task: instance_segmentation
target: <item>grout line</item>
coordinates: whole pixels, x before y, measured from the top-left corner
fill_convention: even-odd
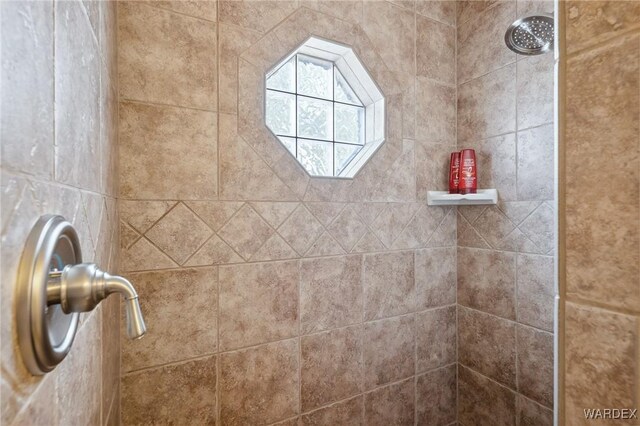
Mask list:
[[[132,99],[128,98],[119,98],[118,103],[129,103],[143,105],[158,107],[162,107],[182,109],[186,109],[196,111],[216,114],[219,111],[209,109],[193,107],[182,105],[169,104],[149,101]]]

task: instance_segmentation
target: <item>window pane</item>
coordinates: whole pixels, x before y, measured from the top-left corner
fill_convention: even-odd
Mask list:
[[[333,176],[333,144],[330,142],[325,142],[301,139],[298,139],[298,153],[297,157],[300,162],[310,174],[317,176]]]
[[[335,169],[336,167],[335,175],[338,176],[343,170],[352,160],[356,155],[362,148],[362,146],[356,145],[351,145],[335,143]]]
[[[302,55],[297,55],[298,59],[298,77],[297,75],[298,93],[301,94],[331,100],[333,100],[333,63],[328,61]]]
[[[298,96],[298,136],[305,138],[321,139],[332,140],[333,134],[333,102],[325,101],[304,97]]]
[[[349,103],[362,106],[362,104],[355,93],[348,84],[338,69],[336,67],[335,71],[335,100],[341,102]]]
[[[286,135],[295,136],[295,95],[267,90],[266,111],[266,124],[273,132],[279,135]]]
[[[335,103],[335,140],[337,141],[364,144],[364,108],[355,106],[339,104]]]
[[[295,56],[294,56],[266,79],[267,88],[285,91],[295,93]]]
[[[278,137],[285,147],[290,151],[293,156],[296,156],[296,140],[295,138],[285,137]]]

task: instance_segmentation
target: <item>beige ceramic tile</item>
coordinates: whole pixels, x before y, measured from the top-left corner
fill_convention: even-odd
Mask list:
[[[424,78],[418,77],[416,81],[416,139],[420,141],[450,145],[455,145],[456,141],[456,89]]]
[[[447,425],[455,422],[457,415],[456,411],[457,403],[457,374],[455,365],[452,365],[431,371],[417,377],[416,382],[416,412],[418,425],[431,425],[429,424]]]
[[[409,312],[413,310],[415,301],[414,258],[412,252],[395,252],[391,253],[365,255],[364,262],[364,288],[365,320],[379,319]],[[388,285],[393,282],[393,286]]]
[[[100,128],[100,115],[98,99],[100,95],[100,59],[97,45],[93,36],[90,24],[80,3],[66,2],[56,3],[55,60],[55,180],[74,186],[99,191],[101,184],[101,175],[92,167],[78,167],[79,164],[95,164],[95,157],[99,154]],[[98,164],[98,171],[103,166]]]
[[[279,235],[274,233],[252,257],[253,261],[275,260],[299,258],[299,256]]]
[[[495,137],[479,141],[475,141],[466,145],[465,148],[474,149],[476,153],[477,171],[477,180],[479,188],[497,188],[500,199],[504,201],[517,200],[516,169],[516,137],[514,133],[509,134]]]
[[[170,10],[183,14],[198,18],[204,19],[212,21],[216,21],[217,9],[217,2],[213,0],[194,1],[190,0],[164,1],[165,0],[151,0],[147,3],[153,6]]]
[[[529,325],[552,332],[554,321],[554,261],[552,257],[533,255],[519,254],[517,260],[517,294],[516,298],[518,322]]]
[[[515,295],[516,259],[514,254],[489,250],[485,250],[466,248],[458,248],[458,284],[457,295],[459,304],[511,319],[515,319]]]
[[[223,353],[220,357],[220,376],[219,380],[220,404],[220,420],[222,424],[236,425],[243,424],[270,423],[291,417],[298,414],[299,394],[298,369],[299,361],[299,348],[296,338],[235,352]]]
[[[371,226],[372,230],[380,240],[386,247],[391,248],[395,240],[401,233],[405,227],[413,217],[420,207],[417,203],[390,203],[377,217]]]
[[[356,395],[362,391],[362,356],[363,346],[362,327],[355,326],[302,337],[301,342],[301,392],[302,410],[306,411],[343,399]]]
[[[486,424],[506,426],[514,425],[516,420],[516,394],[509,389],[463,366],[459,366],[458,371],[458,419],[461,424]]]
[[[479,14],[489,7],[497,2],[499,0],[459,0],[456,2],[457,8],[457,25],[461,26],[465,23],[470,19]]]
[[[302,0],[301,4],[306,7],[314,7],[321,12],[325,13],[355,24],[362,24],[363,18],[363,8],[364,0]]]
[[[567,23],[566,28],[567,50],[570,54],[586,47],[611,38],[623,32],[640,26],[640,4],[634,1],[591,1],[587,2],[581,1],[569,1],[565,5]]]
[[[456,362],[457,353],[456,332],[456,306],[452,306],[425,311],[416,314],[416,366],[417,372],[423,372],[444,366]]]
[[[516,130],[516,86],[515,82],[516,64],[511,64],[493,72],[460,85],[458,89],[458,121],[457,125],[458,135],[458,143],[464,143],[512,132]]]
[[[221,351],[287,338],[296,334],[298,330],[298,280],[299,274],[297,261],[285,261],[220,267],[219,276],[220,285],[219,306],[219,338]]]
[[[364,326],[364,385],[366,390],[372,389],[379,386],[407,378],[415,373],[415,344],[416,330],[413,316],[409,315],[367,323]]]
[[[122,378],[122,424],[142,424],[146,423],[157,424],[179,423],[188,417],[193,422],[205,424],[215,423],[216,411],[216,356],[178,364],[170,365],[127,375]]]
[[[305,257],[326,256],[346,254],[340,245],[329,233],[325,231],[312,245],[306,253]],[[358,252],[355,249],[354,252]]]
[[[301,333],[305,334],[360,322],[363,316],[362,263],[362,257],[357,255],[307,260],[301,262],[300,304],[301,326]]]
[[[416,309],[423,309],[437,307],[456,303],[456,250],[454,246],[449,248],[438,248],[418,250],[415,254],[416,305]]]
[[[414,424],[415,414],[415,392],[414,379],[407,380],[377,389],[369,393],[365,394],[365,424],[375,426],[384,426],[391,425],[408,426]]]
[[[517,62],[517,122],[519,130],[553,122],[553,101],[554,63],[552,55],[539,55],[525,58]],[[546,3],[539,1],[535,1],[531,3]]]
[[[451,25],[455,25],[456,19],[456,1],[440,0],[416,0],[416,12],[419,14],[437,21]]]
[[[53,100],[54,96],[54,59],[53,4],[38,2],[8,2],[2,4],[2,29],[3,69],[1,76],[3,90],[1,122],[3,138],[1,148],[1,163],[3,168],[17,170],[51,179],[53,175],[54,141],[53,142],[54,120]],[[32,30],[29,34],[23,30],[30,21]]]
[[[553,426],[553,411],[542,406],[522,396],[518,395],[517,398],[517,415],[519,424],[523,426]]]
[[[267,240],[275,231],[246,203],[227,223],[217,234],[247,261]]]
[[[417,76],[430,78],[446,84],[452,85],[456,85],[456,65],[455,61],[456,55],[456,39],[455,28],[445,24],[418,16],[416,17],[417,33],[416,48]],[[433,1],[436,5],[445,2]]]
[[[237,120],[235,116],[226,114],[219,114],[219,135],[219,176],[220,198],[226,200],[268,200],[291,201],[297,198],[256,152],[241,138],[237,134]]]
[[[516,54],[504,46],[504,33],[509,26],[516,18],[516,1],[504,1],[476,15],[468,21],[458,26],[457,43],[457,71],[458,85],[500,68],[516,61]]]
[[[554,196],[554,127],[552,123],[544,126],[518,132],[517,141],[517,178],[518,200],[551,200]]]
[[[434,233],[436,231],[442,220],[441,214],[442,210],[433,208],[423,205],[408,224],[394,243],[393,247],[398,249],[419,248],[426,247],[431,240]]]
[[[120,176],[120,193],[123,198],[154,199],[211,199],[216,197],[217,173],[216,117],[214,113],[174,107],[122,102],[120,106],[120,145],[119,152]]]
[[[304,254],[311,245],[320,235],[323,229],[322,225],[318,222],[304,205],[299,205],[298,207],[280,227],[278,232],[288,244],[300,254]]]
[[[101,356],[102,378],[102,397],[103,417],[107,415],[107,411],[112,404],[112,401],[117,398],[117,404],[119,407],[119,394],[121,367],[121,350],[120,331],[118,324],[120,320],[120,305],[121,301],[115,297],[111,297],[102,303],[101,314],[101,330],[102,352]]]
[[[364,23],[363,28],[388,68],[394,72],[405,87],[410,85],[415,74],[415,25],[414,14],[410,11],[386,2],[368,1],[364,3]]]
[[[190,209],[212,229],[216,232],[220,230],[239,209],[244,204],[241,202],[227,202],[205,201],[190,201],[185,203]]]
[[[178,265],[165,254],[152,244],[150,241],[143,237],[139,239],[127,249],[121,251],[121,271],[137,271],[163,269],[178,267]]]
[[[59,419],[61,424],[80,424],[85,422],[96,424],[100,422],[101,378],[101,337],[100,312],[93,312],[82,324],[74,342],[74,349],[60,366],[60,370],[56,372],[57,389],[63,391],[58,394],[56,402],[59,408]]]
[[[236,0],[221,0],[219,6],[219,21],[222,23],[228,23],[262,32],[266,32],[283,20],[296,9],[296,2],[287,0],[283,1],[274,1],[268,0],[264,1]]]
[[[634,403],[634,388],[637,389],[638,384],[633,372],[638,368],[637,350],[638,340],[638,318],[591,307],[586,307],[571,303],[566,303],[565,320],[565,372],[565,415],[567,419],[583,418],[585,408],[598,407],[632,407]],[[600,384],[594,387],[594,383]]]
[[[334,237],[346,252],[350,252],[353,247],[362,237],[368,229],[366,226],[355,212],[352,207],[348,206],[338,216],[327,229],[330,234]]]
[[[364,399],[362,395],[348,400],[336,403],[327,407],[314,411],[301,417],[300,423],[304,426],[319,426],[323,425],[346,426],[358,426],[364,424],[363,413],[363,407]]]
[[[550,254],[554,248],[554,212],[551,202],[546,202],[539,207],[519,225],[519,229],[528,237],[532,240],[539,249],[538,253]]]
[[[515,390],[516,380],[516,334],[515,323],[487,314],[459,306],[458,311],[458,340],[459,362]]]
[[[124,371],[130,371],[169,363],[213,353],[217,350],[217,268],[200,268],[161,272],[151,272],[129,275],[139,294],[141,306],[147,326],[147,334],[144,339],[132,341],[127,339],[124,327],[121,331],[123,349],[122,362]]]
[[[528,327],[517,325],[517,375],[518,391],[528,397],[549,408],[553,407],[554,381],[554,339],[553,334]]]
[[[140,201],[120,200],[118,205],[120,218],[129,224],[138,232],[143,234],[163,216],[173,207],[176,205],[176,201]]]
[[[179,203],[158,222],[152,227],[145,234],[150,241],[179,264],[183,264],[213,233],[211,229],[183,204]]]
[[[216,111],[216,27],[214,23],[159,9],[137,2],[122,2],[118,8],[118,16],[120,47],[119,52],[119,76],[120,96],[125,99],[197,108],[212,111]]]
[[[640,38],[636,35],[617,39],[600,48],[580,54],[569,61],[567,71],[572,77],[567,83],[567,149],[577,153],[567,160],[567,170],[574,170],[579,164],[581,173],[567,173],[567,270],[568,276],[567,291],[580,297],[637,311],[640,304],[640,286],[637,279],[638,273],[637,255],[640,239],[637,223],[639,212],[640,186],[639,157],[637,151],[639,132],[640,99],[637,95],[640,82],[638,71],[640,67]],[[601,7],[583,9],[592,14],[599,10],[607,14],[616,22],[622,24],[623,3],[606,6],[596,3]],[[620,154],[602,155],[603,149],[607,152]],[[602,194],[606,194],[606,202],[602,203]],[[594,22],[598,22],[600,17],[593,16]],[[574,5],[581,11],[584,6]]]

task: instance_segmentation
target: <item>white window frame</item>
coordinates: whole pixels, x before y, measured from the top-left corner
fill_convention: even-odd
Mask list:
[[[273,67],[266,72],[264,84],[265,92],[264,118],[266,123],[266,86],[267,79],[294,56],[300,54],[313,57],[332,62],[347,82],[361,102],[364,109],[365,133],[363,147],[342,171],[339,175],[329,176],[322,176],[310,175],[314,177],[331,178],[343,178],[352,179],[383,143],[385,139],[385,100],[381,91],[361,62],[350,47],[331,41],[312,36],[299,47],[282,59]],[[334,136],[333,144],[342,142],[336,141]],[[336,100],[331,101],[335,106]]]

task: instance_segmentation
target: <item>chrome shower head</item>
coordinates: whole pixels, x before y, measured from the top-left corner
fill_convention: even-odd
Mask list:
[[[554,18],[550,15],[536,15],[525,17],[517,20],[508,28],[505,34],[505,42],[508,48],[516,53],[526,55],[536,55],[548,52],[553,49],[554,37]]]

